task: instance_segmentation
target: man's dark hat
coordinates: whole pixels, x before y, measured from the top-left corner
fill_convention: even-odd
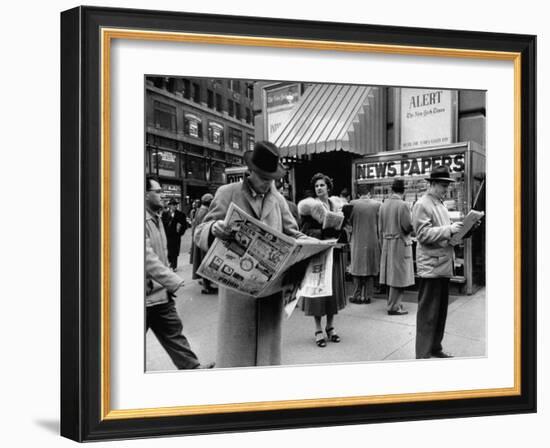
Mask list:
[[[246,164],[250,170],[255,171],[262,176],[267,178],[276,179],[283,177],[285,170],[284,166],[279,163],[279,149],[273,144],[267,141],[260,141],[255,144],[253,151],[246,151],[243,156]]]
[[[179,204],[177,200],[176,199],[172,199],[169,201],[169,205],[177,205]]]
[[[455,180],[450,177],[450,168],[446,165],[436,165],[432,170],[429,177],[426,177],[428,181],[451,182],[455,182]]]
[[[398,192],[404,192],[405,187],[405,183],[403,179],[399,178],[397,178],[393,180],[392,187],[391,187],[393,191]]]

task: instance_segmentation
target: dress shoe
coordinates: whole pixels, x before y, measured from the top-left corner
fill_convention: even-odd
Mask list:
[[[194,369],[211,369],[215,367],[215,362],[209,362],[211,363],[204,364],[200,364]]]
[[[363,300],[362,303],[365,304],[369,304],[371,303],[371,299],[369,298],[367,298]]]
[[[219,291],[218,290],[213,288],[208,288],[210,289],[203,289],[201,290],[201,294],[215,294]]]
[[[437,358],[451,358],[455,357],[451,354],[442,350],[439,351],[431,353],[431,356]]]
[[[408,311],[403,309],[400,309],[396,310],[390,310],[388,311],[388,315],[404,315],[408,314]]]

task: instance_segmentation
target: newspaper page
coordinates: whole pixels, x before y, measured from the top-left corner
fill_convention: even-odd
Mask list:
[[[285,304],[284,308],[287,319],[291,315],[301,297],[320,297],[331,296],[333,292],[332,285],[333,259],[333,255],[334,245],[327,250],[314,255],[309,261],[305,274],[299,286],[292,296],[285,300]]]
[[[290,267],[298,262],[325,250],[336,242],[322,241],[310,237],[295,239],[275,230],[249,215],[232,202],[228,210],[225,222],[231,229],[234,237],[230,240],[215,239],[196,273],[222,286],[244,294],[259,297],[270,295],[283,289],[284,274]]]
[[[452,236],[449,244],[454,245],[460,244],[465,235],[469,232],[476,223],[484,217],[485,213],[482,211],[470,210],[466,216],[463,222],[463,226],[461,230]]]

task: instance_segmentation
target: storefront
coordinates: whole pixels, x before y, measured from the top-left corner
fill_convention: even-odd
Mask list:
[[[468,142],[428,148],[400,151],[384,152],[367,156],[352,162],[352,196],[356,197],[369,190],[373,198],[382,201],[390,194],[392,182],[397,177],[405,180],[405,200],[411,207],[427,190],[428,184],[425,180],[434,165],[448,165],[455,182],[450,185],[448,197],[445,203],[453,221],[461,221],[471,208],[482,211],[484,207],[485,155],[473,142]],[[464,244],[455,247],[455,276],[452,281],[461,285],[465,293],[472,294],[476,287],[484,284],[485,264],[484,238],[481,231],[473,238],[465,240]]]

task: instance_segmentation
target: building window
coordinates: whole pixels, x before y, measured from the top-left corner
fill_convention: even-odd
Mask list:
[[[154,124],[155,128],[160,129],[168,130],[176,133],[176,108],[160,102],[154,100]]]
[[[229,83],[229,88],[235,92],[240,93],[240,84],[239,80],[230,80]]]
[[[253,101],[254,97],[253,90],[253,84],[249,83],[247,83],[246,88],[246,97],[252,101]]]
[[[207,105],[208,107],[213,109],[214,107],[214,93],[212,90],[208,89],[207,92]]]
[[[247,107],[246,110],[246,122],[250,124],[252,123],[252,114],[251,109]]]
[[[247,149],[251,151],[255,148],[254,147],[255,141],[253,136],[249,134],[247,134]]]
[[[237,120],[241,120],[242,117],[241,112],[241,105],[239,103],[235,103],[235,117]]]
[[[186,113],[184,116],[184,134],[193,137],[198,138],[202,138],[202,122],[199,116],[191,114]]]
[[[216,101],[216,110],[221,113],[223,110],[222,98],[221,94],[217,94],[215,95]]]
[[[242,150],[242,131],[237,129],[231,128],[229,128],[229,144],[233,150]]]
[[[189,99],[191,98],[191,84],[189,80],[188,79],[184,79],[183,82],[183,94],[184,98]]]
[[[230,116],[234,116],[234,102],[230,99],[228,99],[228,115]]]
[[[200,103],[201,98],[200,85],[197,83],[193,83],[193,101],[197,103]]]
[[[223,146],[224,140],[224,129],[223,125],[215,122],[208,122],[208,142],[222,146]]]

